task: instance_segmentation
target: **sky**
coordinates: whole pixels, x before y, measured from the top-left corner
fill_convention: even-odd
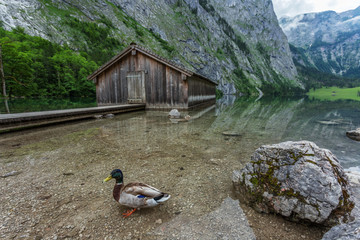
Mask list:
[[[274,9],[278,17],[279,18],[285,16],[293,16],[304,13],[315,12],[320,12],[330,10],[337,12],[342,12],[354,9],[360,6],[360,0],[273,0]]]

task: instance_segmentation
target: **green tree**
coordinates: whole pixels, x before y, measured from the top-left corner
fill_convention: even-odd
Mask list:
[[[11,97],[15,91],[17,95],[25,96],[29,95],[26,88],[32,84],[31,82],[32,72],[31,65],[32,61],[30,52],[25,49],[27,48],[23,42],[19,42],[6,37],[0,39],[0,44],[2,47],[2,62],[3,68],[4,78],[6,82],[6,91],[3,90],[3,95],[6,95],[6,93]]]
[[[41,38],[27,35],[22,28],[16,28],[11,31],[6,31],[0,27],[0,41],[2,61],[3,71],[4,74],[0,74],[3,85],[3,95],[16,96],[88,96],[95,96],[95,88],[93,83],[87,80],[87,76],[93,72],[98,66],[94,61],[90,60],[91,56],[84,52],[79,53],[72,50],[66,46],[63,47]]]
[[[89,91],[93,85],[90,81],[87,80],[87,76],[93,71],[95,70],[97,66],[95,62],[91,61],[87,61],[84,57],[68,49],[57,53],[50,59],[53,61],[56,70],[58,93],[59,95],[78,96],[86,96],[91,93]]]

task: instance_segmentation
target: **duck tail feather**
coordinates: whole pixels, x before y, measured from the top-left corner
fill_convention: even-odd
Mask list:
[[[165,193],[159,196],[154,198],[155,201],[159,203],[167,201],[171,196],[171,195]]]

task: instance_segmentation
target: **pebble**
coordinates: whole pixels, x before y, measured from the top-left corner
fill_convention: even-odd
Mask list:
[[[242,136],[242,134],[237,132],[227,131],[226,131],[222,133],[224,136],[231,136],[238,137]]]
[[[11,171],[13,172],[6,173],[6,174],[1,176],[1,178],[6,178],[12,176],[16,176],[22,173],[20,172],[22,171]]]
[[[93,117],[96,119],[100,119],[104,116],[102,115],[94,115]]]
[[[158,221],[157,219],[155,223],[160,224],[162,224],[162,219],[158,219]]]

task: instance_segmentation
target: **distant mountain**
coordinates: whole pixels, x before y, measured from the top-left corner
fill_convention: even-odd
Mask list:
[[[297,89],[303,88],[297,77],[297,71],[293,61],[287,40],[278,23],[271,0],[108,0],[67,0],[55,1],[33,0],[12,0],[6,1],[0,0],[0,20],[2,26],[7,30],[20,26],[29,34],[42,37],[59,44],[66,45],[79,52],[88,52],[92,56],[98,56],[96,60],[100,64],[104,63],[106,55],[102,54],[105,36],[111,37],[114,47],[113,56],[133,41],[183,66],[213,79],[219,83],[218,88],[225,93],[258,93],[257,89],[276,89],[281,92],[288,92],[290,88]]]
[[[360,6],[356,9],[340,13],[332,11],[328,11],[317,13],[311,13],[303,14],[293,17],[284,17],[279,20],[279,23],[287,37],[290,44],[300,49],[293,51],[295,61],[300,64],[307,67],[313,67],[320,71],[334,74],[345,77],[360,78]]]

